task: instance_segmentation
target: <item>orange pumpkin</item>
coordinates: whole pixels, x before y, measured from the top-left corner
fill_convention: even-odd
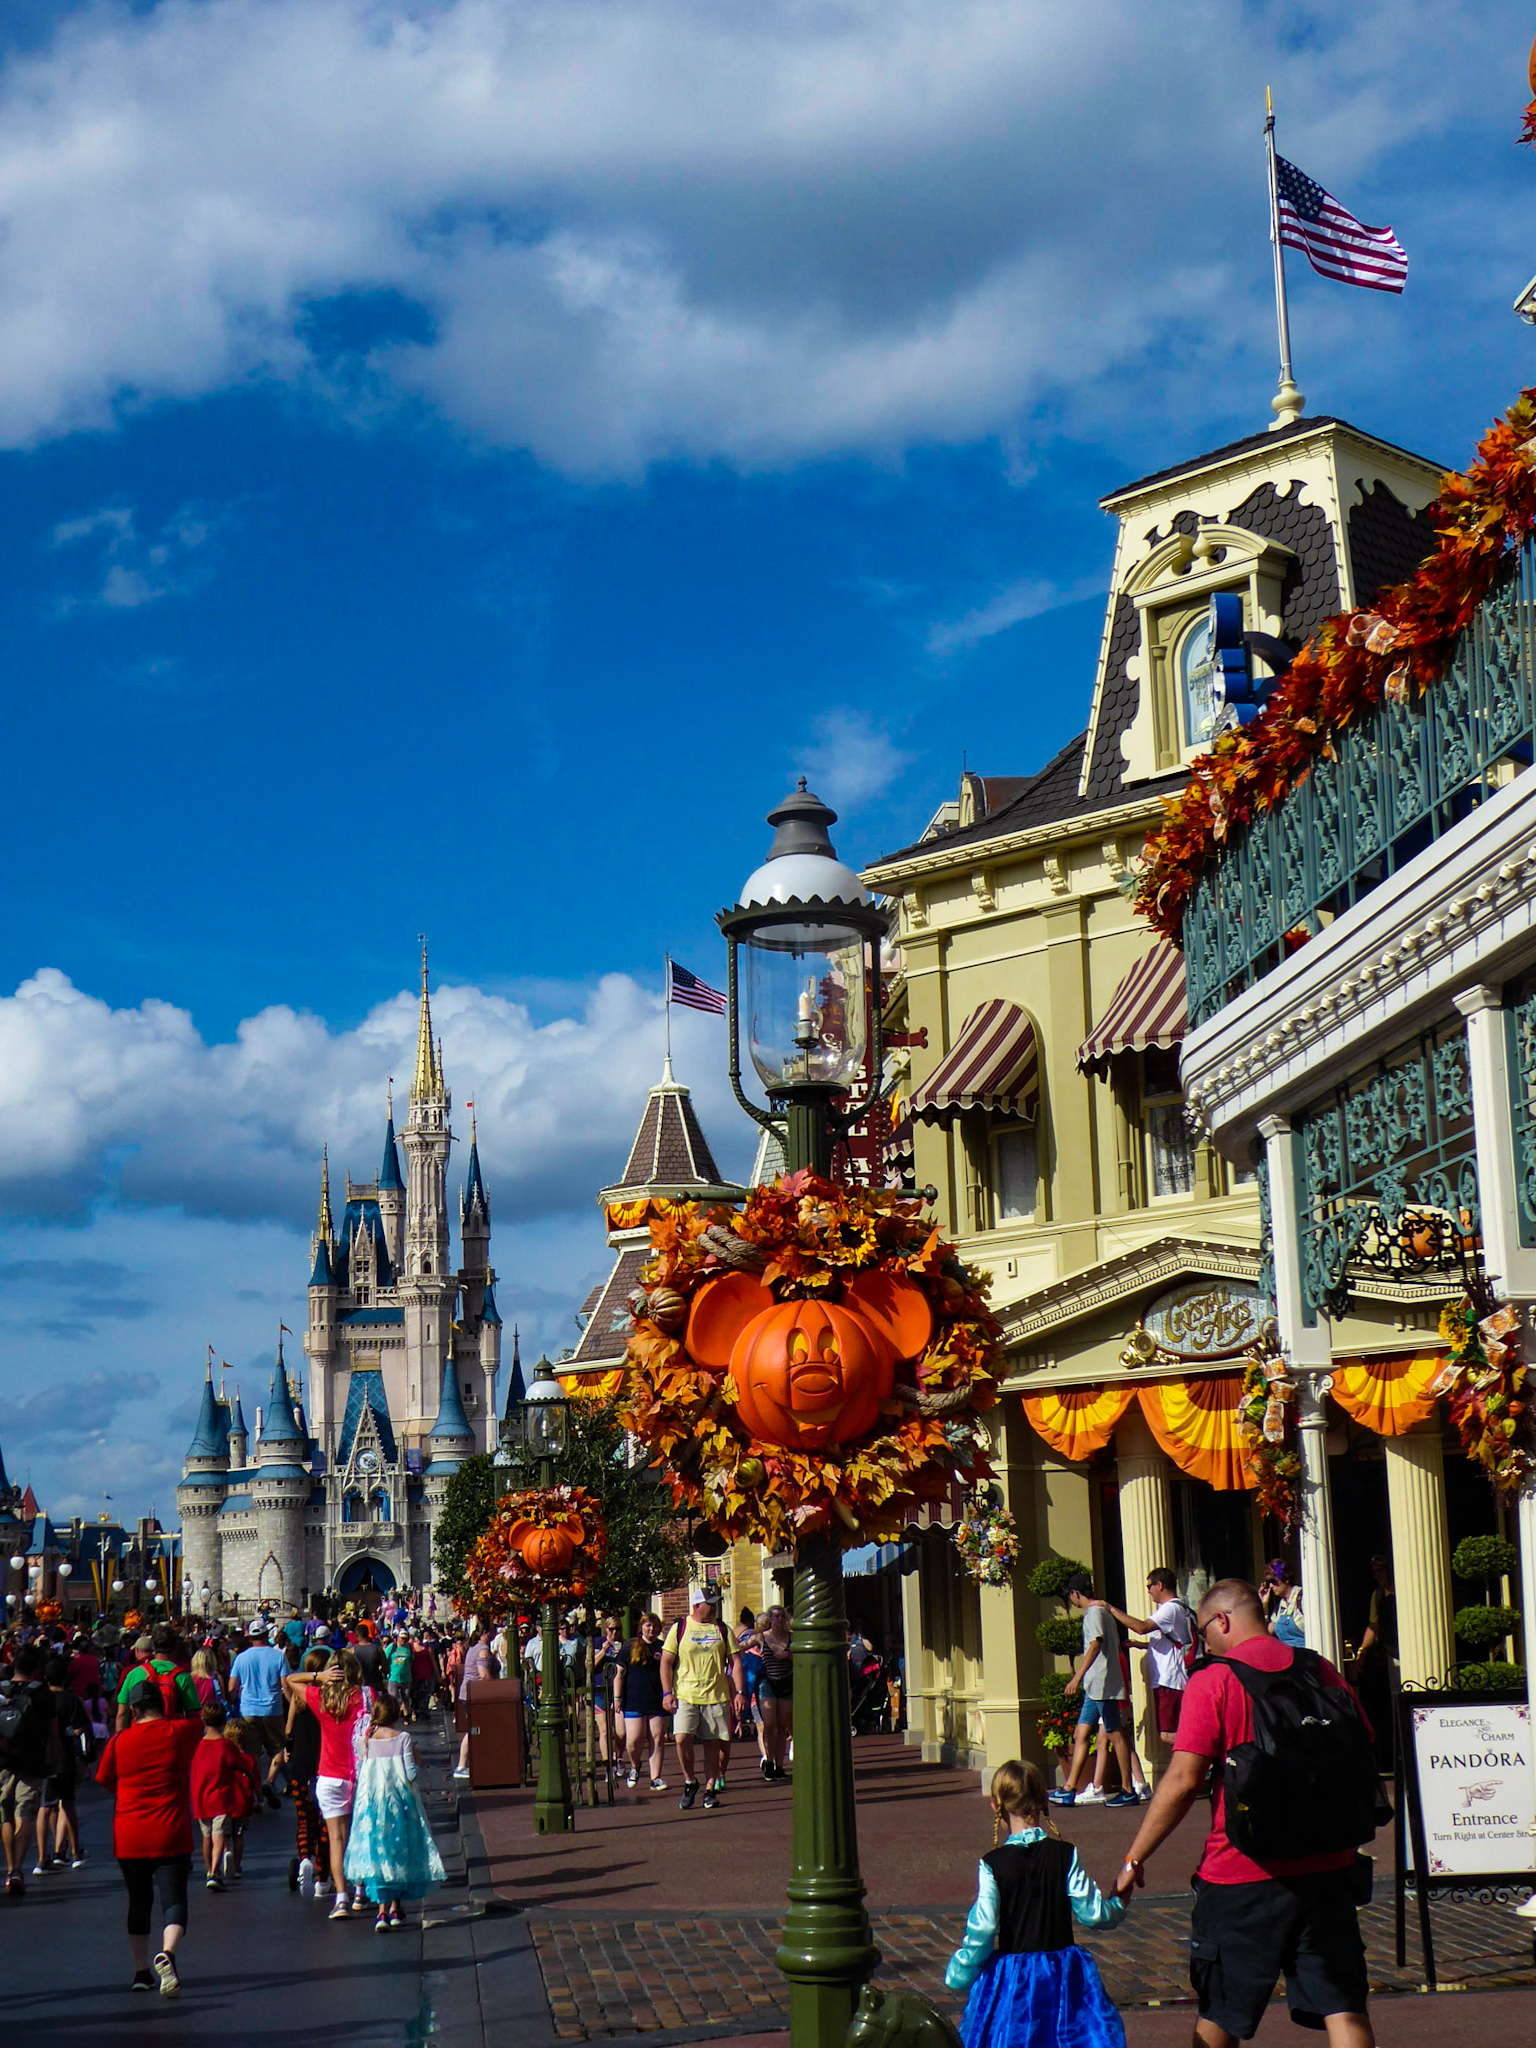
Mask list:
[[[753,1319],[734,1346],[731,1368],[738,1392],[738,1412],[753,1436],[765,1442],[807,1451],[865,1435],[877,1419],[881,1402],[891,1396],[895,1359],[878,1332],[861,1315],[838,1304],[790,1300]]]
[[[569,1517],[562,1524],[550,1527],[523,1520],[516,1522],[508,1532],[509,1545],[517,1549],[528,1569],[543,1578],[558,1578],[566,1572],[571,1563],[582,1534],[580,1517]]]

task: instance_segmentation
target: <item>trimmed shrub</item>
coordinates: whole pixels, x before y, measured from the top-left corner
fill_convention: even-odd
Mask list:
[[[1451,1560],[1453,1572],[1458,1579],[1471,1583],[1481,1583],[1510,1574],[1515,1570],[1518,1558],[1516,1546],[1495,1535],[1465,1537],[1454,1549]]]
[[[1043,1599],[1064,1598],[1067,1581],[1078,1573],[1091,1578],[1091,1568],[1076,1559],[1061,1557],[1049,1557],[1041,1560],[1031,1572],[1027,1583],[1030,1592]]]
[[[1461,1642],[1474,1649],[1480,1649],[1505,1639],[1513,1633],[1519,1621],[1518,1611],[1511,1607],[1495,1606],[1470,1606],[1457,1611],[1453,1620],[1454,1633]]]
[[[1453,1678],[1458,1690],[1523,1693],[1526,1685],[1525,1669],[1521,1665],[1499,1661],[1464,1664],[1458,1667]]]
[[[1083,1628],[1081,1618],[1074,1616],[1048,1618],[1036,1626],[1035,1637],[1037,1642],[1046,1653],[1077,1659],[1083,1652]]]
[[[1067,1700],[1064,1690],[1066,1680],[1063,1674],[1048,1673],[1042,1678],[1041,1689],[1042,1703],[1037,1718],[1042,1744],[1048,1754],[1070,1749],[1078,1713],[1077,1699]]]

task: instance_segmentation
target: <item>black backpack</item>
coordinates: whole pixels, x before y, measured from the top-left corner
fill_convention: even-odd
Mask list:
[[[1226,1657],[1208,1660],[1226,1666],[1251,1699],[1254,1739],[1233,1746],[1225,1758],[1223,1781],[1225,1832],[1236,1849],[1260,1861],[1307,1858],[1356,1849],[1373,1838],[1387,1808],[1373,1750],[1354,1697],[1347,1689],[1324,1683],[1317,1652],[1300,1648],[1286,1669],[1270,1673]]]

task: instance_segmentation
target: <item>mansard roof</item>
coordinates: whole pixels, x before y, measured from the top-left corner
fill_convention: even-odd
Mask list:
[[[337,1451],[337,1470],[343,1470],[350,1458],[359,1425],[366,1409],[371,1415],[387,1460],[392,1463],[397,1460],[397,1448],[381,1374],[376,1368],[352,1371]]]
[[[673,1187],[721,1187],[720,1173],[692,1106],[690,1090],[673,1079],[669,1061],[661,1082],[650,1091],[623,1176],[608,1193],[618,1194]]]
[[[648,1241],[624,1247],[602,1288],[580,1340],[568,1363],[571,1368],[593,1369],[600,1366],[613,1367],[624,1361],[630,1320],[628,1297],[638,1284],[640,1271],[652,1254]]]

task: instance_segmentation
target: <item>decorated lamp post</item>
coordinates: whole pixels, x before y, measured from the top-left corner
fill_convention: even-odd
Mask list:
[[[857,1853],[842,1552],[847,1545],[895,1540],[924,1503],[945,1499],[955,1483],[991,1476],[978,1409],[992,1404],[995,1325],[985,1305],[985,1278],[963,1266],[910,1195],[839,1187],[827,1179],[835,1136],[870,1107],[838,1105],[879,1063],[879,948],[886,921],[826,837],[835,815],[802,785],[769,815],[777,833],[767,859],[719,922],[728,940],[732,1086],[749,1115],[782,1133],[788,1170],[733,1213],[675,1205],[651,1223],[653,1254],[634,1298],[624,1422],[667,1466],[675,1501],[725,1537],[796,1550],[794,1645],[796,1720],[792,1870],[779,1966],[790,1982],[792,2048],[840,2048],[876,1960]],[[739,1048],[743,1035],[770,1102],[766,1114],[741,1093]],[[744,1015],[738,954],[748,949]]]
[[[542,1631],[540,1693],[536,1722],[539,1741],[539,1768],[534,1813],[535,1832],[565,1832],[574,1830],[574,1807],[566,1760],[564,1737],[563,1672],[559,1641],[559,1607],[556,1598],[546,1597],[542,1604]],[[568,1402],[546,1357],[540,1359],[524,1403],[516,1412],[510,1427],[520,1432],[522,1448],[537,1462],[540,1488],[546,1491],[552,1487],[555,1462],[564,1454],[567,1442]],[[559,1558],[552,1549],[539,1560],[546,1568],[571,1561],[574,1544]],[[527,1538],[536,1555],[549,1547]]]

